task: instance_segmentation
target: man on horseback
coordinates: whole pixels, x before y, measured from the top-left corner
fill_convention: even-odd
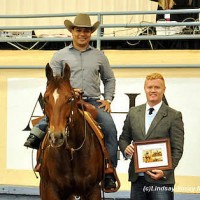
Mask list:
[[[105,144],[108,150],[113,167],[117,168],[117,151],[118,147],[117,136],[117,131],[114,122],[110,113],[111,109],[110,105],[114,97],[115,89],[115,83],[116,81],[108,60],[104,53],[93,47],[89,43],[91,39],[91,34],[98,28],[100,23],[98,21],[92,25],[91,24],[90,17],[86,14],[78,14],[75,19],[73,24],[70,20],[65,20],[64,23],[66,27],[72,34],[73,40],[71,44],[55,53],[50,63],[53,70],[54,76],[63,74],[61,73],[66,62],[70,66],[71,74],[70,82],[75,91],[77,95],[83,92],[83,100],[93,105],[97,108],[98,112],[97,121],[101,128],[104,135]],[[36,149],[38,149],[41,142],[46,132],[48,124],[44,117],[37,125],[33,127],[28,138],[24,145],[24,146]],[[105,189],[109,189],[116,188],[115,177],[109,174],[110,175],[106,175],[104,185]],[[101,95],[100,86],[100,81],[102,81],[104,86],[104,100],[99,99]]]

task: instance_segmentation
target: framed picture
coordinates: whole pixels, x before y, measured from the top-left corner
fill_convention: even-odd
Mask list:
[[[163,138],[165,139],[161,139],[142,141],[134,142],[134,162],[135,172],[143,172],[150,171],[154,169],[159,169],[163,170],[172,169],[172,164],[171,151],[169,138]]]

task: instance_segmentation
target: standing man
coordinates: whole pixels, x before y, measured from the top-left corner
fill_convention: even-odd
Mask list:
[[[117,151],[118,147],[117,136],[117,132],[116,127],[110,113],[111,111],[111,103],[114,97],[115,89],[115,83],[116,81],[108,60],[104,53],[94,47],[90,46],[90,42],[92,33],[97,29],[100,23],[98,21],[92,25],[90,18],[87,14],[78,14],[75,18],[74,23],[68,20],[65,20],[64,23],[66,27],[72,34],[73,41],[70,45],[62,49],[55,53],[50,63],[50,65],[53,70],[54,76],[63,74],[61,73],[66,62],[70,66],[71,74],[70,82],[76,93],[83,93],[83,100],[93,105],[97,108],[98,112],[97,121],[101,127],[102,131],[104,134],[105,144],[107,148],[110,155],[113,167],[117,168]],[[31,133],[24,145],[31,148],[39,148],[40,143],[46,133],[47,123],[45,118],[37,124],[31,131]],[[105,181],[104,185],[105,189],[109,189],[116,188],[116,185],[114,177],[110,175],[105,176]],[[101,94],[100,87],[100,83],[102,80],[104,87],[103,95],[104,99],[100,99]]]
[[[165,90],[165,83],[164,79],[162,75],[158,73],[154,73],[146,76],[144,87],[146,95],[147,100],[146,104],[135,107],[130,108],[124,123],[123,131],[119,139],[119,147],[123,154],[127,158],[131,158],[129,169],[129,181],[131,181],[131,199],[136,200],[174,200],[174,195],[173,190],[175,182],[174,171],[178,164],[181,158],[183,153],[184,135],[184,125],[182,120],[182,116],[181,112],[175,110],[166,105],[162,100]],[[173,169],[164,171],[157,169],[143,173],[136,173],[134,167],[134,158],[133,160],[134,147],[132,143],[138,141],[142,141],[154,139],[159,139],[161,138],[169,138],[171,146],[172,162]]]

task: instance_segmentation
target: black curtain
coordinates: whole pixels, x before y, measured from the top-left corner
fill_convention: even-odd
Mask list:
[[[188,5],[189,0],[175,0],[173,1],[177,4],[175,5],[174,5],[172,9],[193,9],[200,8],[200,0],[193,0],[191,5]],[[171,14],[170,16],[170,20],[172,21],[176,21],[180,22],[185,21],[193,21],[199,18],[199,14],[197,13],[188,13],[184,14]],[[156,18],[156,20],[164,20],[164,15],[157,15]],[[159,5],[158,6],[158,10],[163,10]],[[152,0],[155,1],[157,2],[157,0]]]
[[[200,40],[198,39],[190,40],[185,39],[187,40],[164,40],[152,41],[152,46],[153,44],[154,49],[200,49]],[[175,21],[182,22],[182,21],[187,22],[192,22],[197,19],[199,18],[199,13],[186,13],[184,14],[172,14],[170,15],[170,19],[171,21]],[[200,0],[193,0],[190,6],[189,4],[188,6],[189,0],[174,0],[176,4],[172,9],[196,9],[200,8]],[[194,27],[190,27],[190,26],[183,29],[181,34],[193,34]],[[158,20],[165,20],[164,17],[164,15],[157,15],[156,18]],[[158,10],[164,10],[159,6],[158,6]],[[150,0],[153,1],[158,2],[158,0]],[[198,33],[195,34],[200,34],[200,32]]]

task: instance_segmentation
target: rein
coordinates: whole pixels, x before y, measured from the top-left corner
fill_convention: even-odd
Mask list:
[[[67,141],[67,137],[66,140],[66,149],[69,149],[71,154],[71,160],[73,160],[73,156],[75,152],[75,151],[79,151],[83,146],[85,143],[87,135],[87,131],[86,120],[84,116],[83,115],[84,121],[84,138],[80,146],[76,148],[72,147],[71,148]],[[69,127],[69,123],[71,122],[68,122],[68,124],[66,128],[67,132],[67,136],[69,137],[69,132],[70,134]],[[72,102],[71,104],[71,112],[70,116],[73,117],[73,110],[72,106],[73,108]],[[84,112],[84,110],[83,105],[81,103],[81,107]],[[74,92],[73,91],[73,96],[75,96]],[[74,99],[73,102],[75,101]]]

